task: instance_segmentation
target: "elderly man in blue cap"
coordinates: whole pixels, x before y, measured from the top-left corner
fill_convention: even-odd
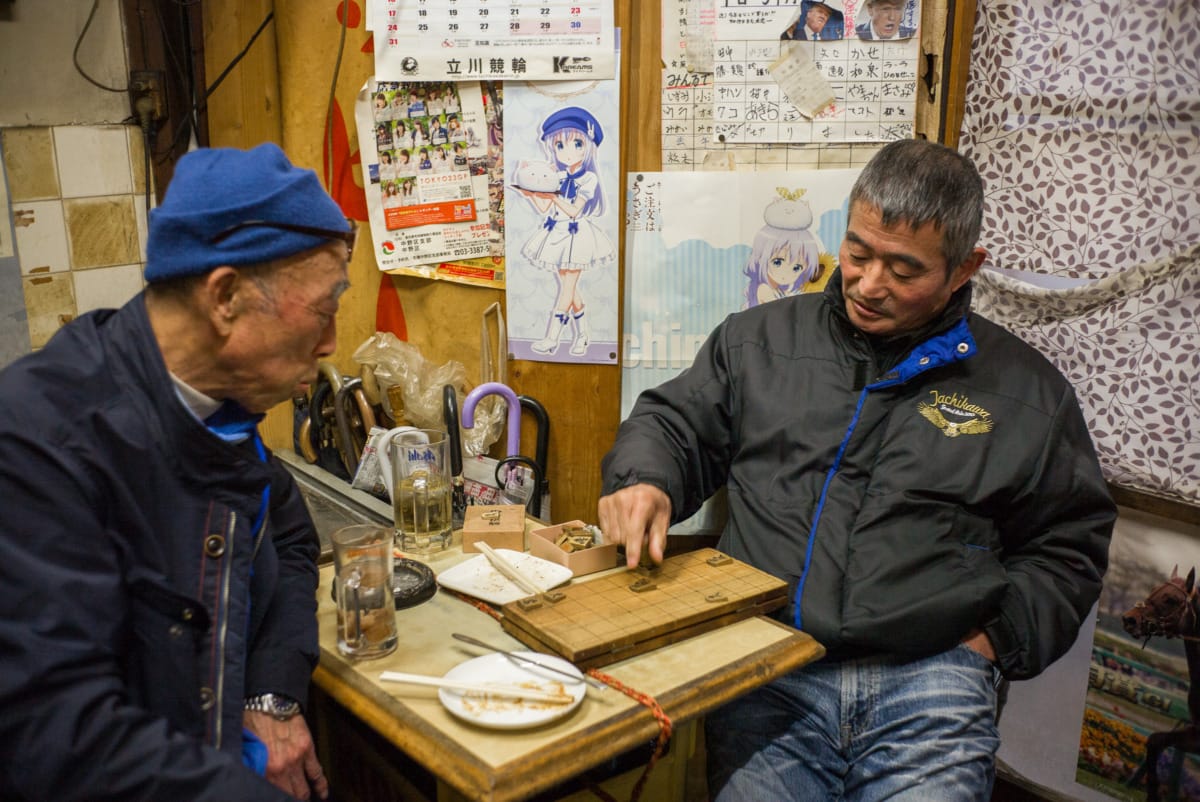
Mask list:
[[[255,427],[267,409],[303,391],[316,377],[318,360],[334,352],[338,299],[345,290],[354,229],[311,170],[299,169],[273,144],[248,150],[201,149],[180,159],[164,203],[150,213],[145,290],[120,309],[91,312],[66,325],[45,347],[0,371],[0,499],[0,777],[0,798],[24,800],[273,800],[323,798],[329,793],[301,708],[318,654],[315,614],[317,535],[298,491],[281,464],[264,448]]]

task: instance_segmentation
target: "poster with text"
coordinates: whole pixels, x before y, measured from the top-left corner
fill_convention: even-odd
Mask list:
[[[383,270],[470,283],[491,282],[495,277],[456,269],[455,261],[490,256],[491,228],[488,209],[488,131],[480,85],[448,82],[424,84],[368,81],[360,92],[355,107],[370,226],[377,264]]]
[[[920,0],[847,0],[843,2],[818,3],[805,0],[761,0],[750,5],[742,0],[717,0],[714,32],[713,113],[715,138],[722,143],[811,142],[876,142],[911,137],[914,126],[918,76]]]
[[[686,172],[630,173],[627,192],[625,315],[622,342],[621,415],[627,417],[639,393],[674,376],[689,365],[713,328],[730,313],[792,294],[821,290],[836,266],[836,256],[846,227],[848,194],[860,171],[855,168],[780,172]],[[712,532],[719,528],[719,513],[709,504],[690,520],[672,527],[672,532]]]
[[[379,77],[394,80],[424,81],[439,80],[543,80],[612,79],[615,73],[613,0],[558,2],[543,0],[369,0],[368,19],[374,33],[375,72]]]

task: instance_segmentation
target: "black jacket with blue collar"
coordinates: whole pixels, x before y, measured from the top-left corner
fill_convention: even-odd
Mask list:
[[[852,325],[845,311],[839,270],[823,292],[779,300],[731,315],[710,335],[689,370],[640,396],[603,463],[604,494],[641,481],[660,487],[671,497],[674,521],[688,517],[722,484],[728,487],[728,518],[719,546],[724,552],[789,581],[793,596],[785,619],[820,640],[832,656],[891,655],[918,657],[951,648],[977,627],[987,631],[1004,675],[1014,679],[1036,675],[1069,648],[1100,590],[1115,512],[1071,385],[1044,357],[1007,331],[970,311],[970,284],[959,290],[939,319],[903,342],[875,343]]]

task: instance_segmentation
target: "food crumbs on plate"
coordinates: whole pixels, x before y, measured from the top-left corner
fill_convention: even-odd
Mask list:
[[[563,696],[563,702],[553,702],[515,698],[474,691],[461,693],[463,709],[475,715],[556,709],[575,700],[566,690],[564,684],[556,682],[543,683],[528,681],[514,684],[518,687]]]

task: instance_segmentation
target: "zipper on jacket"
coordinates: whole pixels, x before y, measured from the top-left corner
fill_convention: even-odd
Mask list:
[[[929,370],[974,356],[977,349],[965,316],[951,328],[917,345],[901,363],[878,379],[861,389],[854,413],[841,442],[834,460],[825,477],[809,533],[803,566],[793,599],[795,611],[793,617],[795,628],[803,630],[801,599],[809,571],[816,537],[829,488],[838,471],[850,439],[859,421],[862,409],[870,392],[906,382]]]
[[[855,429],[869,391],[865,387],[860,393],[852,419],[844,435],[832,465],[826,474],[808,538],[803,568],[796,588],[794,600],[794,623],[796,628],[802,630],[801,600],[805,583],[809,572],[815,541],[829,486],[837,473],[849,441]]]
[[[221,608],[224,612],[219,629],[217,671],[217,681],[214,689],[216,717],[215,728],[215,747],[220,750],[222,742],[224,709],[223,704],[223,697],[225,674],[225,657],[230,609],[229,604],[232,568],[234,561],[232,557],[233,541],[237,520],[237,512],[230,509],[230,516],[226,534],[227,554],[230,558],[224,560],[221,594]]]

